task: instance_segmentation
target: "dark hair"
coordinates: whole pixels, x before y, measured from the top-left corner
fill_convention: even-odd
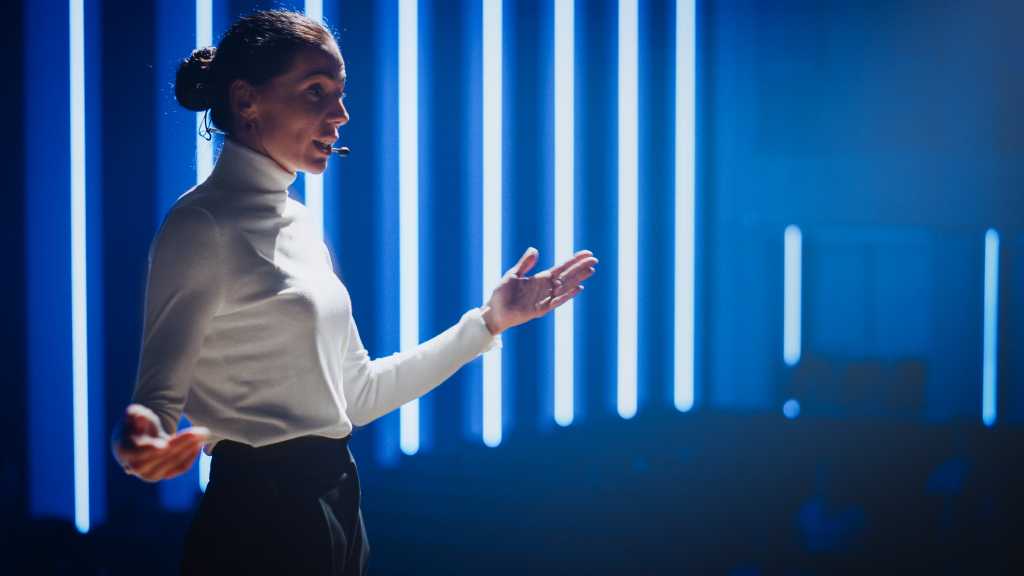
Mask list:
[[[189,110],[198,111],[211,110],[213,124],[219,129],[230,133],[233,129],[228,90],[232,82],[237,79],[245,80],[254,86],[261,86],[274,77],[286,72],[296,54],[304,48],[318,48],[328,40],[336,42],[332,33],[325,25],[298,12],[276,9],[257,11],[237,19],[224,34],[216,47],[211,46],[195,49],[189,57],[181,62],[176,73],[175,94],[180,105]]]

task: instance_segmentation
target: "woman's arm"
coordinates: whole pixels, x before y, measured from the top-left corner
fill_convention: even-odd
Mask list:
[[[463,314],[458,322],[441,333],[410,350],[398,352],[386,357],[371,360],[361,340],[354,318],[350,318],[350,333],[343,366],[343,384],[349,418],[356,426],[363,426],[408,402],[425,394],[452,376],[458,369],[481,354],[503,345],[500,335],[491,333],[483,318],[482,308],[472,308]]]
[[[524,276],[537,262],[538,252],[531,247],[523,254],[518,263],[504,275],[485,306],[468,310],[455,325],[413,349],[371,361],[361,341],[354,319],[350,317],[350,334],[344,362],[343,387],[348,406],[347,414],[354,424],[362,426],[433,389],[478,355],[502,344],[500,334],[509,328],[543,316],[574,297],[584,289],[581,283],[595,273],[597,260],[588,249],[580,251],[561,264],[530,277]]]
[[[182,206],[171,210],[150,247],[142,342],[136,382],[130,406],[112,438],[115,455],[121,462],[124,456],[118,453],[118,447],[133,447],[121,430],[130,430],[145,443],[161,444],[157,440],[174,434],[187,396],[193,370],[209,323],[221,304],[224,291],[222,245],[216,222],[208,212],[198,207]],[[138,405],[148,410],[139,410]]]
[[[192,373],[209,323],[221,304],[224,290],[224,262],[219,232],[215,220],[205,209],[186,206],[174,209],[167,217],[151,248],[146,294],[144,328],[137,379],[132,402],[146,405],[157,414],[166,432],[174,433],[188,393]]]

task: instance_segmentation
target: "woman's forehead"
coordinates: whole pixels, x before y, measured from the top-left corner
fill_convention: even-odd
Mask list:
[[[290,75],[301,81],[318,74],[323,74],[338,82],[344,82],[346,76],[344,60],[336,47],[324,45],[319,49],[304,49],[296,55]]]

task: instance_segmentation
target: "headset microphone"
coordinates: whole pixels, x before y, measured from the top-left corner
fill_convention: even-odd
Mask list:
[[[330,153],[341,157],[347,157],[350,153],[350,148],[347,146],[342,146],[338,147],[330,147]],[[208,130],[211,134],[215,133],[220,134],[226,136],[226,132],[216,128],[208,127]]]

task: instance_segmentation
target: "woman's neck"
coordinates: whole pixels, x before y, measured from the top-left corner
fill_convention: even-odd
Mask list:
[[[284,170],[295,176],[297,172],[289,168],[280,163],[273,155],[269,153],[258,138],[255,130],[242,133],[236,134],[230,134],[226,137],[231,139],[236,143],[247,147],[252,150],[269,158]]]

